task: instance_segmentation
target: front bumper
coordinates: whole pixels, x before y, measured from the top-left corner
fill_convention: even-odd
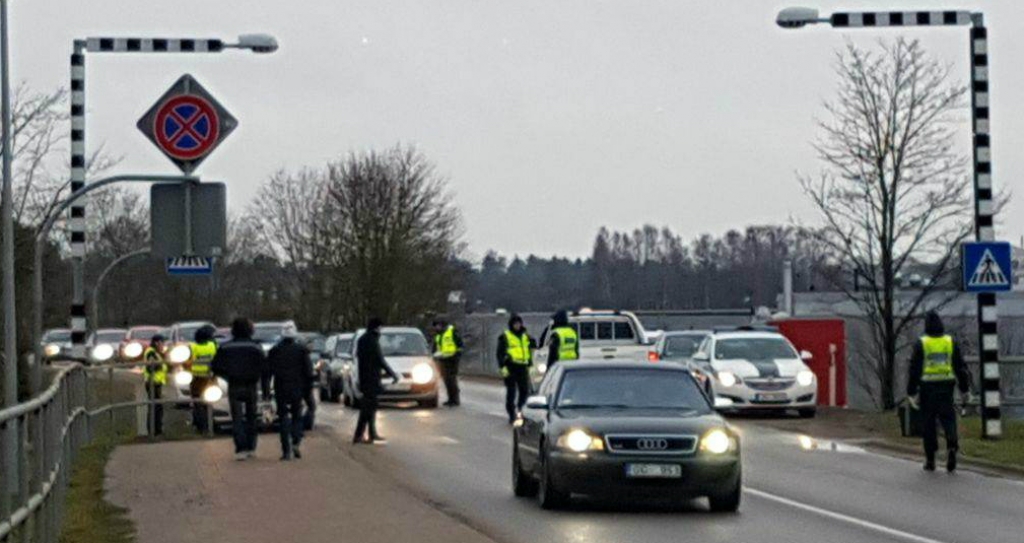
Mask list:
[[[801,386],[797,382],[786,388],[768,390],[751,387],[744,382],[740,382],[731,387],[725,387],[716,379],[713,384],[713,391],[715,396],[731,400],[732,404],[721,410],[730,411],[812,408],[816,406],[817,402],[816,394],[817,390],[817,383],[813,382],[807,386]]]
[[[386,385],[380,392],[377,399],[382,402],[397,402],[428,401],[438,397],[438,382],[435,380],[428,383],[420,385],[401,382],[397,385]]]
[[[552,483],[562,491],[597,497],[678,498],[691,498],[724,493],[734,489],[739,482],[741,471],[740,455],[736,452],[720,456],[711,456],[701,453],[686,456],[666,455],[624,455],[599,452],[579,454],[566,451],[552,451],[549,458]],[[631,478],[626,476],[626,465],[631,463],[650,464],[675,464],[681,466],[681,478]]]

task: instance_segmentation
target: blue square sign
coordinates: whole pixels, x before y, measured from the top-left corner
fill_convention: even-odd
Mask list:
[[[968,292],[993,292],[1010,291],[1013,285],[1012,274],[1012,256],[1011,245],[1007,242],[971,242],[962,244],[962,255],[963,289]]]

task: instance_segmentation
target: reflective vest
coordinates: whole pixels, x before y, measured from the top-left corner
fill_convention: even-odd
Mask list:
[[[168,367],[161,352],[152,347],[148,347],[143,354],[143,360],[148,363],[143,369],[144,378],[147,382],[159,385],[166,385],[168,376]]]
[[[561,361],[578,359],[577,349],[578,341],[578,335],[575,329],[568,327],[559,327],[553,329],[553,334],[559,338],[558,360]]]
[[[532,354],[530,348],[530,339],[528,335],[525,331],[518,336],[510,330],[504,331],[507,345],[507,355],[513,364],[524,365],[529,365],[532,359]]]
[[[208,377],[212,375],[211,365],[214,357],[217,351],[217,343],[210,341],[202,344],[193,342],[190,345],[192,357],[191,368],[192,375],[195,377]]]
[[[954,347],[953,338],[948,335],[938,337],[925,336],[921,338],[923,354],[922,381],[933,382],[955,380],[953,365],[953,353]]]
[[[435,342],[436,350],[440,355],[441,358],[450,358],[458,354],[459,349],[455,341],[455,333],[453,325],[449,325],[447,329],[443,332],[435,335]]]

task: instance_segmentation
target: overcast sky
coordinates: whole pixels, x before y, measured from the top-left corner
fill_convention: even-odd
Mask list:
[[[813,173],[819,168],[810,145],[822,101],[832,96],[834,52],[848,37],[865,46],[896,31],[836,31],[825,26],[785,32],[773,24],[782,2],[754,0],[311,0],[289,1],[223,0],[12,0],[12,78],[43,90],[67,85],[71,40],[88,36],[232,37],[245,32],[269,32],[279,39],[281,50],[272,56],[230,52],[219,55],[91,55],[87,61],[88,143],[126,157],[119,172],[170,173],[177,171],[135,128],[135,122],[182,73],[192,73],[240,120],[240,126],[198,171],[204,179],[227,181],[231,209],[241,210],[273,171],[320,165],[349,151],[415,143],[448,177],[464,216],[470,255],[479,259],[489,248],[508,254],[588,255],[597,228],[631,229],[645,223],[669,226],[687,238],[757,223],[813,222],[816,217],[796,182],[795,171]],[[995,184],[1013,190],[1024,169],[1024,10],[1016,0],[974,0],[966,7],[984,10],[990,31]],[[906,29],[967,79],[967,31],[962,29]],[[957,8],[962,2],[904,0],[898,3],[817,1],[824,14],[836,8]],[[999,236],[1016,242],[1024,232],[1024,196],[1018,194],[1000,219]]]

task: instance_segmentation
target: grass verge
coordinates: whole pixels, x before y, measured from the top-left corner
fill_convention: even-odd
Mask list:
[[[60,538],[60,543],[131,543],[135,541],[135,527],[127,516],[127,510],[113,505],[106,501],[104,493],[104,482],[105,466],[114,448],[128,439],[125,435],[106,435],[99,438],[79,451],[74,467],[67,496],[65,517]]]

